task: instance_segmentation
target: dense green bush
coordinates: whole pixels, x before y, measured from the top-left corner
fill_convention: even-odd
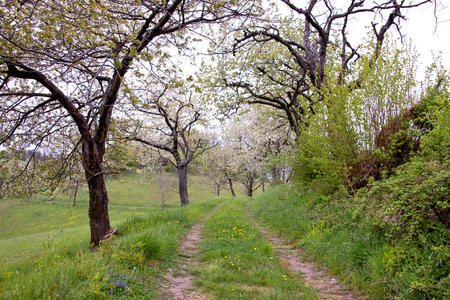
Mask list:
[[[395,290],[404,296],[420,299],[442,298],[448,293],[450,265],[450,249],[448,242],[450,235],[448,220],[450,192],[450,122],[448,117],[450,113],[449,92],[444,89],[438,90],[434,89],[429,91],[423,101],[419,103],[415,112],[424,134],[421,139],[420,151],[407,162],[396,168],[395,173],[378,181],[372,181],[367,188],[361,189],[358,193],[359,202],[355,204],[354,213],[362,218],[366,218],[386,235],[388,242],[383,249],[383,264],[385,272],[391,277],[399,280],[403,286]]]
[[[448,218],[450,191],[450,122],[448,117],[450,113],[450,92],[443,90],[432,89],[417,107],[418,118],[427,134],[422,137],[420,151],[409,161],[399,166],[393,175],[386,177],[382,180],[373,182],[365,189],[360,190],[358,195],[361,200],[360,210],[373,217],[377,224],[390,234],[410,240],[416,239],[419,235],[444,232],[448,229]]]
[[[297,181],[320,188],[325,192],[331,193],[343,185],[353,190],[365,185],[371,176],[378,180],[383,169],[391,169],[407,160],[411,151],[417,150],[417,131],[410,126],[411,108],[414,103],[412,90],[416,84],[414,77],[415,67],[415,56],[408,47],[392,47],[392,40],[383,49],[379,59],[373,61],[370,56],[362,56],[357,67],[360,76],[358,89],[351,84],[345,85],[339,76],[340,64],[327,65],[327,86],[312,95],[316,101],[313,114],[304,125],[302,133],[298,138],[298,150],[295,171]],[[375,45],[370,45],[367,50],[371,54]]]
[[[399,167],[394,175],[380,181],[372,183],[370,187],[359,192],[361,203],[357,208],[363,213],[371,215],[374,221],[387,232],[398,238],[416,239],[421,234],[448,230],[448,217],[450,190],[450,162],[428,161],[418,158]]]

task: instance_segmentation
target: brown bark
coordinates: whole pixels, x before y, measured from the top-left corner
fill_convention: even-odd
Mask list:
[[[252,197],[253,193],[253,181],[249,181],[246,187],[247,189],[247,195],[248,197]]]
[[[111,231],[108,210],[108,197],[102,169],[102,163],[104,150],[102,146],[99,147],[94,141],[83,141],[82,146],[82,160],[89,191],[89,212],[91,235],[91,240],[90,242],[91,248],[98,246],[100,242]]]
[[[181,206],[185,206],[189,204],[188,192],[187,183],[187,166],[185,165],[180,165],[182,166],[177,166],[178,177],[179,185],[179,192],[181,204]]]
[[[232,180],[229,178],[227,178],[229,183],[230,190],[232,194],[233,197],[237,197],[236,196],[234,189]]]
[[[281,171],[279,167],[275,166],[273,166],[272,169],[272,185],[277,185],[281,184]]]

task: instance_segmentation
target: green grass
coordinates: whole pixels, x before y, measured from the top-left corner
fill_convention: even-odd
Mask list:
[[[199,258],[201,263],[192,271],[197,277],[196,284],[208,295],[208,299],[316,299],[315,292],[310,288],[305,287],[299,280],[298,275],[292,274],[281,264],[272,246],[264,240],[260,233],[255,230],[246,214],[248,199],[233,199],[220,208],[205,224],[204,239],[201,244]]]
[[[448,247],[436,247],[429,243],[425,248],[415,243],[407,243],[401,239],[389,240],[383,232],[368,218],[353,216],[353,208],[356,204],[352,198],[322,196],[317,193],[306,191],[293,185],[275,187],[253,200],[253,209],[258,220],[269,225],[272,230],[277,232],[286,239],[291,240],[297,247],[302,248],[309,258],[325,265],[348,285],[367,294],[372,299],[383,299],[397,297],[401,299],[448,299],[449,280],[441,280],[438,285],[430,275],[437,270],[444,270],[447,263],[447,279],[448,275],[449,258]]]
[[[181,210],[176,189],[176,177],[172,174],[167,175],[175,185],[165,196],[165,211],[161,213],[159,187],[150,176],[139,176],[133,172],[126,172],[107,181],[108,191],[110,200],[109,209],[111,225],[119,228],[124,235],[117,239],[113,257],[121,257],[118,262],[114,261],[110,262],[104,255],[99,253],[92,254],[87,251],[89,244],[88,193],[82,190],[78,194],[76,206],[72,208],[71,195],[59,195],[51,199],[38,195],[32,198],[0,199],[0,292],[3,298],[24,299],[51,298],[56,290],[66,293],[68,298],[89,298],[98,296],[88,293],[89,289],[95,290],[95,286],[90,286],[94,280],[89,276],[97,272],[95,265],[110,264],[114,272],[120,267],[132,276],[148,273],[156,278],[159,273],[136,267],[138,271],[133,275],[128,266],[122,267],[123,261],[131,261],[142,256],[144,260],[168,263],[167,259],[175,255],[178,242],[191,222],[210,209],[218,201],[206,201],[213,196],[213,189],[209,187],[205,179],[198,176],[191,176],[189,186],[192,206]],[[70,294],[65,285],[74,287],[81,294]],[[20,295],[11,295],[14,290],[20,291]],[[103,270],[100,277],[106,279]],[[18,288],[20,282],[24,282],[23,287]],[[138,285],[138,290],[142,290],[142,285]],[[9,291],[9,296],[5,296],[5,291]],[[150,286],[149,290],[154,290],[154,286]],[[24,287],[31,291],[25,292]],[[54,284],[59,288],[53,289]],[[57,269],[62,271],[53,272]]]
[[[0,199],[0,262],[0,272],[6,268],[8,264],[25,261],[39,256],[43,249],[43,244],[50,239],[72,244],[77,244],[81,243],[80,247],[87,246],[89,235],[88,202],[88,194],[86,190],[79,190],[76,206],[72,208],[72,199],[70,195],[59,195],[51,199],[38,195],[32,198]],[[116,226],[130,217],[146,215],[152,208],[157,209],[161,207],[161,198],[159,186],[154,177],[137,175],[134,171],[126,171],[122,176],[115,176],[107,181],[107,187],[109,198],[109,213],[112,226]],[[200,176],[192,175],[189,179],[189,189],[191,203],[197,203],[214,197],[213,188],[209,186],[206,178]],[[167,179],[171,186],[165,194],[165,208],[174,208],[180,206],[177,190],[175,174],[166,174]]]
[[[2,271],[0,275],[0,299],[115,299],[119,298],[132,299],[158,299],[159,277],[164,273],[168,266],[176,261],[177,249],[181,239],[192,224],[198,222],[202,216],[223,200],[217,199],[195,204],[182,208],[172,208],[162,212],[157,208],[149,209],[145,215],[133,217],[119,224],[120,236],[103,244],[94,252],[87,251],[87,240],[80,239],[77,227],[68,229],[67,236],[59,238],[42,239],[43,250],[37,258],[14,264],[15,268]]]
[[[113,176],[107,183],[107,189],[111,206],[154,207],[161,207],[161,198],[160,187],[158,182],[158,178],[146,175],[140,175],[132,171],[125,171],[123,175],[119,176]],[[214,190],[209,180],[205,177],[197,175],[188,175],[188,189],[190,201],[194,203],[215,197]],[[165,196],[164,194],[166,208],[181,206],[178,193],[177,176],[175,173],[168,173],[164,175]],[[81,191],[77,199],[77,203],[88,203],[88,195],[87,191]],[[220,196],[230,196],[229,191],[223,190]],[[238,192],[242,193],[242,187],[238,186]],[[65,197],[66,202],[72,199]]]

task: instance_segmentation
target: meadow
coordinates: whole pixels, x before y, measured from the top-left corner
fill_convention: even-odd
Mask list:
[[[81,249],[87,247],[89,242],[88,193],[86,189],[81,189],[77,196],[76,206],[72,206],[73,196],[61,194],[50,198],[42,194],[27,198],[0,199],[0,262],[0,274],[22,268],[21,264],[27,265],[41,254],[48,245],[64,244],[69,249]],[[127,171],[121,175],[110,178],[107,182],[109,199],[109,211],[111,223],[115,227],[133,217],[146,215],[152,212],[161,210],[161,196],[159,184],[157,179],[147,175],[139,175],[132,171]],[[191,203],[198,203],[215,197],[213,188],[209,186],[207,179],[201,176],[192,175],[189,179],[189,192]],[[176,183],[176,175],[168,173],[165,177],[164,205],[165,209],[176,208],[180,206]],[[224,189],[224,194],[228,195]]]
[[[190,176],[190,196],[191,204],[186,208],[180,208],[175,185],[165,191],[165,210],[161,211],[161,196],[157,181],[149,176],[142,176],[130,171],[108,180],[108,190],[110,198],[109,212],[112,225],[119,228],[120,237],[102,245],[99,250],[92,253],[88,250],[89,232],[87,209],[88,192],[80,190],[75,207],[72,207],[72,198],[67,195],[60,195],[51,199],[39,195],[33,198],[3,199],[0,203],[0,259],[2,263],[0,267],[0,298],[9,299],[50,299],[54,298],[77,299],[103,298],[108,297],[151,298],[156,297],[158,278],[167,265],[174,262],[178,245],[181,238],[193,222],[198,222],[199,218],[222,200],[215,199],[213,189],[208,190],[207,180],[200,176]],[[175,175],[166,173],[169,184],[175,183]]]
[[[293,183],[274,187],[254,198],[241,197],[215,197],[213,189],[205,189],[207,182],[200,176],[191,176],[191,204],[181,208],[175,190],[165,192],[165,210],[161,211],[161,198],[158,185],[151,178],[130,172],[108,180],[110,200],[110,215],[113,226],[119,228],[120,235],[104,242],[93,252],[88,249],[89,237],[86,191],[81,191],[74,208],[69,196],[59,196],[50,200],[45,198],[23,199],[5,199],[1,201],[0,270],[0,299],[171,299],[160,289],[165,283],[167,270],[183,263],[185,257],[178,248],[192,224],[203,223],[203,228],[194,263],[188,270],[193,277],[193,289],[200,291],[209,299],[315,299],[321,297],[319,291],[305,284],[302,273],[292,272],[262,231],[258,231],[255,221],[303,252],[304,258],[324,267],[359,294],[367,295],[370,299],[384,299],[392,297],[403,299],[426,299],[430,295],[437,299],[446,299],[448,283],[444,275],[448,273],[448,248],[436,244],[423,249],[418,242],[406,244],[403,240],[390,241],[369,217],[356,214],[353,198],[343,195],[328,196],[302,188]],[[167,175],[174,181],[174,175]]]

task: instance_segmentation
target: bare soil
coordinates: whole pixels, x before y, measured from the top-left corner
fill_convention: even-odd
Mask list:
[[[183,263],[177,265],[175,269],[169,269],[165,277],[167,284],[162,286],[163,294],[170,295],[170,299],[181,300],[183,299],[202,300],[208,299],[199,291],[192,289],[193,278],[188,269],[196,263],[195,256],[198,244],[201,240],[202,224],[197,224],[192,226],[182,243],[179,252],[185,258]]]
[[[188,270],[200,262],[196,259],[198,244],[202,241],[201,234],[203,227],[203,223],[198,223],[200,224],[193,225],[183,240],[179,250],[180,256],[184,258],[182,262],[173,268],[168,269],[168,270],[164,277],[166,284],[162,284],[162,289],[163,299],[186,300],[204,300],[208,299],[202,292],[193,288],[193,277]],[[216,212],[224,203],[218,205],[205,215],[203,222]],[[164,298],[165,296],[169,298]]]

